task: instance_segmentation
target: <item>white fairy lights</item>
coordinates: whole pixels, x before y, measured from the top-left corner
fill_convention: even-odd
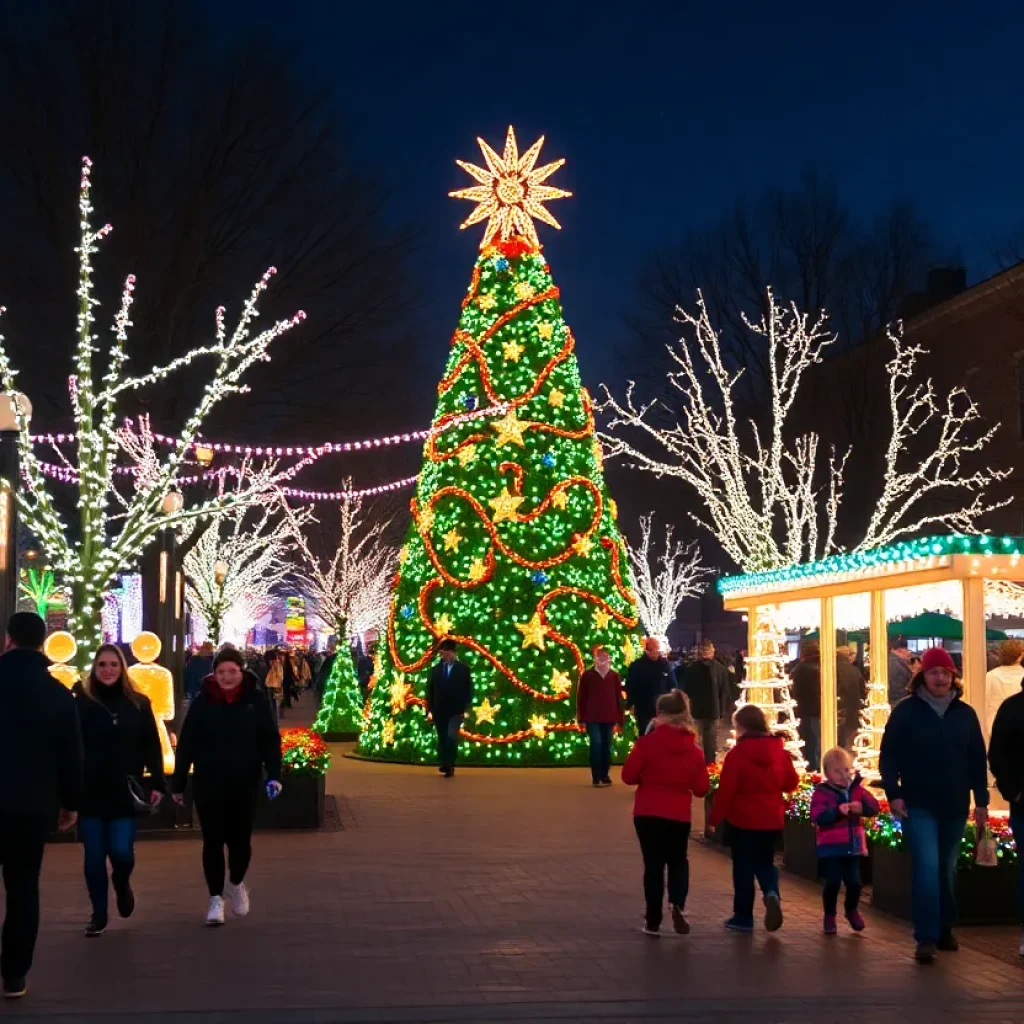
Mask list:
[[[620,403],[605,386],[602,408],[611,413],[607,433],[600,434],[607,456],[624,455],[630,464],[659,476],[678,477],[696,490],[706,512],[695,520],[715,535],[727,553],[745,573],[757,573],[805,564],[835,552],[835,535],[843,485],[843,470],[850,451],[830,454],[826,470],[819,466],[819,436],[812,432],[788,442],[786,426],[804,375],[833,341],[824,312],[813,321],[794,306],[784,310],[767,291],[768,312],[759,322],[745,321],[750,331],[767,343],[767,372],[772,407],[766,437],[754,422],[741,437],[734,392],[740,373],[728,368],[701,294],[695,316],[679,308],[676,317],[690,328],[693,337],[668,350],[677,367],[667,377],[681,398],[682,416],[674,425],[665,426],[655,418],[665,411],[662,403],[636,404],[632,381]],[[952,390],[941,408],[932,380],[913,384],[921,348],[904,344],[899,330],[889,332],[896,351],[888,366],[892,425],[881,494],[867,530],[854,552],[868,551],[939,522],[961,532],[972,532],[979,517],[1007,502],[984,498],[985,488],[1007,476],[1002,470],[984,469],[969,473],[960,464],[964,456],[982,450],[996,429],[976,433],[979,409],[961,388]],[[930,424],[939,428],[933,453],[905,469],[909,442]],[[944,495],[953,502],[952,511],[923,513],[918,503]],[[622,435],[631,429],[651,443],[650,448],[634,445]],[[972,498],[966,506],[955,505],[964,491]]]
[[[252,330],[259,300],[276,270],[270,268],[257,283],[243,307],[235,331],[227,335],[223,307],[217,311],[215,341],[138,376],[125,375],[126,345],[136,278],[126,278],[106,360],[107,369],[97,383],[92,356],[101,350],[94,332],[92,258],[111,225],[95,231],[91,228],[90,160],[82,161],[79,201],[80,225],[77,342],[69,390],[75,423],[76,450],[72,460],[65,457],[66,480],[78,487],[77,527],[73,530],[57,511],[46,484],[48,473],[34,453],[25,410],[14,400],[19,432],[24,485],[18,497],[26,524],[39,539],[61,579],[70,587],[72,597],[69,627],[79,640],[80,658],[88,661],[101,640],[102,597],[119,571],[134,563],[159,529],[219,512],[233,504],[255,502],[278,477],[274,466],[252,475],[247,489],[217,496],[167,515],[160,509],[164,496],[176,487],[185,455],[210,411],[228,395],[246,391],[241,378],[255,362],[268,359],[269,344],[306,318],[302,311],[256,334]],[[141,475],[136,464],[136,488],[129,497],[116,488],[118,451],[137,457],[149,443],[137,436],[142,448],[134,453],[116,428],[118,400],[127,393],[159,381],[202,356],[215,360],[214,374],[181,432],[178,447],[154,463],[145,453]],[[7,393],[14,392],[16,375],[0,337],[0,384]],[[111,502],[122,505],[121,513],[111,516]]]
[[[633,573],[633,582],[639,616],[648,633],[661,641],[664,649],[668,646],[667,633],[683,600],[696,596],[705,588],[701,580],[713,571],[701,564],[696,543],[685,544],[673,541],[673,526],[666,526],[664,548],[659,553],[651,549],[652,515],[647,515],[640,518],[641,542],[637,547],[626,542]]]

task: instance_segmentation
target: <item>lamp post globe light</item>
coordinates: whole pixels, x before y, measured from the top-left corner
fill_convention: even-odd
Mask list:
[[[20,436],[19,415],[26,427],[31,417],[31,402],[20,392],[0,393],[0,628],[4,628],[17,607],[19,569],[18,562],[18,517],[15,496],[20,474],[19,444]]]

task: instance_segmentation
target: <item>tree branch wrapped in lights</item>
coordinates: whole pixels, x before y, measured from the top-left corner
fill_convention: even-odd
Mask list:
[[[255,362],[268,359],[269,344],[306,318],[302,311],[262,331],[253,333],[259,300],[276,270],[270,267],[245,301],[234,332],[228,333],[223,306],[216,311],[214,341],[140,375],[126,374],[128,332],[135,285],[133,274],[126,278],[102,377],[94,357],[101,351],[94,331],[93,258],[100,242],[113,228],[92,229],[90,193],[91,160],[83,158],[79,192],[80,225],[77,342],[69,388],[75,425],[76,452],[73,461],[66,459],[69,480],[78,490],[76,528],[64,521],[50,493],[46,474],[33,450],[26,410],[16,398],[13,403],[18,423],[24,485],[18,497],[26,525],[38,536],[59,579],[70,588],[71,600],[69,627],[79,638],[80,659],[86,664],[101,641],[103,594],[119,572],[134,562],[159,530],[223,511],[234,505],[254,502],[282,477],[272,463],[250,475],[247,486],[192,505],[168,506],[164,499],[175,490],[177,479],[204,420],[225,397],[246,391],[241,378]],[[158,456],[150,439],[128,427],[133,442],[116,426],[119,402],[132,391],[163,380],[201,357],[215,361],[212,377],[179,436],[177,446],[165,456]],[[140,464],[133,491],[126,495],[116,488],[117,453],[125,451]],[[13,395],[16,373],[0,336],[0,386]],[[110,514],[113,504],[122,506],[119,515]]]

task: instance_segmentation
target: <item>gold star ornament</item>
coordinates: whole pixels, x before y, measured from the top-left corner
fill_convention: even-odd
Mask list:
[[[534,646],[541,650],[546,650],[545,638],[550,628],[542,623],[540,614],[536,612],[527,623],[515,623],[515,628],[523,634],[522,649]]]
[[[566,395],[563,391],[557,388],[553,388],[549,394],[548,399],[548,404],[554,408],[561,408],[564,403]]]
[[[554,668],[550,683],[552,691],[559,696],[564,696],[570,692],[572,687],[572,680],[568,673]]]
[[[453,551],[457,552],[459,546],[464,539],[457,529],[453,528],[443,535],[444,547],[446,551]]]
[[[486,566],[483,559],[479,558],[475,558],[472,562],[469,569],[468,575],[471,582],[477,582],[483,579],[486,574]]]
[[[570,192],[543,183],[564,164],[565,159],[535,167],[544,141],[543,136],[520,156],[514,130],[510,125],[507,134],[504,152],[501,157],[481,138],[476,139],[484,156],[486,168],[462,161],[455,162],[479,184],[449,193],[450,197],[470,200],[478,204],[460,226],[463,230],[482,221],[487,221],[481,247],[519,235],[539,249],[539,240],[534,223],[535,218],[559,230],[560,225],[544,206],[545,202],[571,196]]]
[[[545,340],[549,340],[553,337],[554,325],[550,323],[543,323],[538,326],[538,334],[541,339]]]
[[[548,727],[548,721],[541,716],[538,715],[531,717],[529,724],[531,731],[537,738],[544,738]]]
[[[567,507],[568,497],[565,489],[561,489],[554,492],[551,499],[553,506],[560,509],[564,509]]]
[[[612,616],[606,611],[600,607],[596,607],[593,612],[593,622],[596,629],[603,630],[607,628],[611,620]]]
[[[406,705],[412,688],[406,682],[403,674],[396,674],[394,681],[390,688],[390,703],[392,714],[396,714],[404,710]]]
[[[444,637],[450,635],[454,626],[452,619],[446,613],[442,613],[435,621],[434,626],[436,634]]]
[[[502,343],[503,357],[506,361],[518,362],[524,351],[524,347],[518,342],[514,340],[510,340]]]
[[[381,737],[383,745],[393,745],[395,740],[395,723],[393,719],[389,719],[383,724]]]
[[[477,724],[489,723],[490,724],[495,724],[495,717],[497,713],[501,708],[501,704],[492,704],[488,698],[485,698],[482,703],[474,708],[474,713]]]
[[[519,506],[525,501],[525,497],[512,495],[506,485],[499,495],[489,500],[488,504],[495,511],[492,520],[495,524],[504,521],[516,521]]]
[[[475,460],[477,452],[476,445],[471,443],[462,448],[458,451],[457,458],[462,468],[466,468]]]
[[[530,424],[525,421],[518,419],[514,408],[509,408],[505,415],[500,420],[490,422],[491,428],[498,434],[496,441],[498,448],[510,443],[525,448],[523,433]]]

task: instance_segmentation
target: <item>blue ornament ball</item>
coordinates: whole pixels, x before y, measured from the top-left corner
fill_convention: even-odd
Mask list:
[[[412,605],[407,604],[401,607],[400,612],[401,616],[405,619],[411,618],[414,613]]]
[[[546,467],[551,468],[555,467],[556,461],[554,455],[548,451],[542,457],[542,462]]]
[[[532,574],[531,579],[532,582],[537,585],[543,585],[547,583],[549,578],[545,572],[538,570]]]
[[[500,256],[495,259],[494,264],[495,270],[502,273],[507,272],[510,268],[509,260],[505,256]]]
[[[465,408],[470,411],[475,410],[477,406],[478,399],[475,393],[467,393],[462,396],[462,402]]]

